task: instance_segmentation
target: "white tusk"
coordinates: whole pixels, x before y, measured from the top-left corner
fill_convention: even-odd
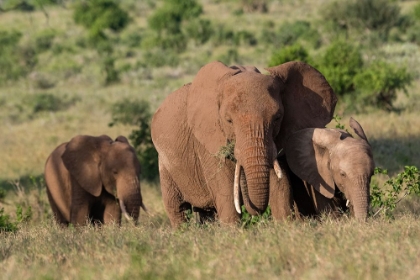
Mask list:
[[[234,181],[234,203],[236,211],[240,214],[241,214],[240,200],[239,197],[239,188],[240,170],[240,165],[237,163],[236,162]]]
[[[274,169],[276,174],[279,179],[283,178],[282,177],[282,173],[279,163],[277,159],[275,159],[273,163]]]
[[[121,209],[123,214],[124,214],[124,216],[128,221],[132,222],[134,219],[130,216],[129,215],[126,210],[126,208],[122,200],[119,200],[120,206]]]
[[[346,203],[346,207],[349,207],[350,203],[350,200],[347,200]]]

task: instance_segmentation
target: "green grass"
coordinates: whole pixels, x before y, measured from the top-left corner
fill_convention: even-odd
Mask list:
[[[395,220],[372,219],[363,225],[347,219],[333,220],[325,216],[321,222],[312,220],[279,224],[266,221],[246,229],[216,225],[197,226],[191,225],[177,231],[172,231],[163,206],[158,184],[142,182],[142,194],[150,215],[141,214],[139,226],[135,227],[125,223],[121,228],[112,225],[99,228],[62,229],[53,223],[42,177],[45,160],[56,146],[78,134],[98,135],[107,134],[114,138],[120,135],[128,136],[134,127],[119,125],[109,127],[112,104],[126,98],[148,100],[153,112],[169,93],[192,80],[199,68],[208,62],[225,56],[229,49],[237,49],[238,63],[255,65],[263,72],[275,47],[214,45],[210,42],[202,46],[188,46],[188,50],[180,55],[182,63],[175,67],[135,67],[144,60],[144,50],[115,42],[116,68],[126,70],[121,72],[121,83],[103,87],[104,74],[101,70],[99,57],[94,50],[83,47],[84,31],[73,23],[70,4],[66,9],[59,7],[47,7],[48,19],[41,10],[32,13],[10,12],[1,14],[0,26],[5,29],[16,29],[23,33],[22,45],[31,45],[37,34],[50,29],[55,30],[54,47],[39,55],[37,67],[27,77],[0,87],[0,189],[5,190],[5,197],[0,199],[0,206],[14,220],[17,205],[32,209],[32,219],[15,233],[0,233],[0,274],[2,279],[280,279],[415,279],[420,278],[420,226],[419,220],[420,198],[408,197],[397,206]],[[376,54],[387,57],[391,62],[407,65],[417,76],[407,95],[399,93],[396,104],[400,111],[392,113],[374,110],[363,114],[355,114],[349,111],[339,102],[335,113],[343,117],[341,123],[347,127],[351,115],[362,125],[372,146],[376,165],[389,170],[391,176],[403,170],[404,165],[420,165],[420,123],[418,109],[420,105],[419,50],[417,45],[402,42],[385,44],[366,53],[369,57]],[[238,2],[203,0],[204,17],[234,30],[246,30],[258,36],[262,27],[271,21],[277,29],[284,21],[301,20],[320,21],[319,8],[330,0],[271,1],[269,14],[245,14],[235,17],[232,12],[238,8]],[[148,1],[126,1],[121,2],[130,11],[133,21],[121,34],[122,39],[147,27],[147,18],[152,12]],[[48,94],[65,101],[72,100],[71,104],[56,111],[42,111],[34,113],[34,101],[41,94]],[[410,12],[415,1],[402,1],[401,5],[405,13]],[[387,179],[379,176],[375,180],[380,183]],[[52,83],[52,88],[41,88]]]

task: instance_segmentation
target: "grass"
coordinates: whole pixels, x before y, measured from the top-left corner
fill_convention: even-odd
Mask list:
[[[28,77],[0,87],[0,156],[0,188],[7,193],[0,201],[0,207],[15,220],[16,205],[32,208],[32,219],[15,233],[0,233],[0,274],[2,279],[212,279],[415,279],[420,277],[420,222],[420,198],[410,196],[398,205],[394,221],[376,218],[362,224],[346,218],[337,221],[324,216],[321,221],[288,222],[280,224],[264,221],[247,229],[214,225],[197,226],[191,225],[177,231],[172,231],[163,205],[158,183],[142,182],[142,194],[150,215],[141,214],[139,226],[135,227],[124,223],[121,228],[111,225],[100,228],[88,227],[63,229],[53,223],[42,177],[45,160],[56,146],[78,134],[98,135],[107,134],[113,138],[119,135],[129,135],[134,127],[119,125],[109,127],[111,105],[126,98],[148,100],[153,112],[169,93],[192,80],[199,68],[207,62],[225,56],[228,49],[237,48],[240,61],[232,62],[255,65],[263,71],[274,48],[260,46],[250,47],[214,46],[210,43],[200,47],[190,46],[188,51],[182,54],[180,66],[155,68],[147,67],[133,68],[121,73],[121,83],[105,87],[97,53],[91,49],[78,46],[85,35],[82,28],[73,24],[70,7],[47,7],[48,19],[40,10],[32,13],[10,12],[1,14],[0,27],[20,30],[24,37],[22,44],[31,44],[32,37],[48,28],[57,31],[54,41],[65,51],[46,51],[40,55],[37,67]],[[417,112],[420,104],[419,54],[418,47],[410,43],[393,43],[378,47],[378,53],[387,56],[391,62],[406,64],[417,75],[408,95],[399,94],[397,104],[401,111],[392,113],[373,111],[363,114],[350,113],[339,104],[335,113],[343,117],[341,123],[347,126],[351,115],[362,125],[372,146],[376,165],[389,170],[391,176],[401,171],[404,165],[420,165],[420,123]],[[329,0],[271,1],[269,14],[246,14],[235,16],[231,13],[239,7],[235,1],[202,0],[206,17],[235,30],[247,30],[258,36],[260,26],[272,21],[276,29],[283,21],[319,19],[318,9]],[[127,0],[121,3],[131,11],[134,20],[121,35],[134,34],[147,26],[147,17],[152,11],[148,2]],[[42,92],[63,100],[75,100],[72,104],[58,111],[33,112],[32,100]],[[127,64],[134,65],[143,59],[144,51],[139,48],[116,44],[117,68]],[[416,1],[402,1],[403,11],[409,12]],[[54,84],[52,88],[40,88],[45,81]],[[376,182],[384,182],[385,178],[377,177]]]
[[[393,221],[375,220],[365,224],[359,224],[352,220],[337,221],[326,218],[321,223],[313,221],[297,222],[289,222],[285,224],[261,223],[250,229],[229,228],[212,225],[201,227],[191,227],[185,230],[171,231],[166,223],[157,222],[151,218],[142,219],[141,225],[137,227],[125,225],[120,228],[110,225],[99,229],[87,227],[78,229],[63,229],[49,223],[20,229],[19,234],[11,234],[3,237],[4,241],[0,245],[0,257],[3,269],[3,279],[15,278],[24,279],[131,279],[135,278],[146,279],[315,279],[415,279],[420,276],[419,239],[420,225],[417,221],[417,217],[407,215]]]

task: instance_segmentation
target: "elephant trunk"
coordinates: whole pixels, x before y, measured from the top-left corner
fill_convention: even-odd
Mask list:
[[[145,208],[142,202],[142,199],[140,191],[140,185],[139,181],[137,177],[133,179],[124,180],[125,182],[119,186],[117,184],[117,194],[121,210],[125,218],[136,223],[139,217],[140,207]]]
[[[250,146],[248,144],[244,150],[243,148],[243,160],[239,160],[239,164],[242,166],[240,183],[243,201],[247,211],[252,215],[255,215],[264,212],[268,204],[269,190],[269,184],[270,168],[267,148],[268,146],[262,138],[249,139]]]
[[[356,187],[351,190],[353,190],[350,194],[350,202],[353,206],[354,214],[355,218],[360,221],[366,221],[368,215],[369,207],[369,198],[370,200],[369,191],[369,180],[367,176],[360,176],[356,181]]]

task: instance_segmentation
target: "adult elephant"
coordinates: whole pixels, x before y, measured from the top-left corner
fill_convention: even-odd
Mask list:
[[[239,220],[242,201],[248,212],[253,215],[263,212],[267,207],[269,200],[280,201],[272,212],[276,218],[283,218],[291,214],[292,200],[290,186],[286,180],[281,179],[281,167],[276,159],[278,154],[283,148],[287,137],[293,132],[310,127],[323,127],[331,121],[337,98],[324,76],[311,66],[301,62],[291,62],[266,69],[271,75],[263,75],[255,67],[227,66],[220,62],[212,62],[201,68],[192,82],[185,85],[168,96],[157,110],[152,121],[152,139],[159,154],[160,180],[164,205],[174,228],[186,220],[182,211],[190,206],[203,210],[214,209],[222,223],[232,223]],[[234,146],[234,157],[220,158],[221,151],[225,146]]]
[[[145,208],[142,199],[139,180],[140,172],[140,165],[134,149],[124,136],[118,136],[114,142],[109,136],[103,135],[98,137],[83,135],[78,135],[69,141],[58,146],[47,159],[45,167],[45,176],[48,198],[54,215],[57,222],[63,225],[83,225],[89,220],[93,223],[99,222],[104,223],[115,222],[120,224],[122,212],[130,220],[138,221],[140,207]]]
[[[375,167],[372,150],[362,127],[356,120],[350,118],[350,126],[359,139],[353,138],[349,132],[338,129],[316,128],[309,128],[298,131],[290,135],[285,147],[286,158],[292,172],[305,182],[306,192],[311,198],[316,214],[326,211],[334,212],[341,202],[337,198],[337,192],[343,192],[347,201],[346,206],[350,207],[355,218],[359,220],[366,220],[369,208],[370,188],[370,181]],[[311,202],[304,202],[305,193],[296,194],[303,188],[296,182],[293,186],[298,207],[305,209],[310,206]]]

